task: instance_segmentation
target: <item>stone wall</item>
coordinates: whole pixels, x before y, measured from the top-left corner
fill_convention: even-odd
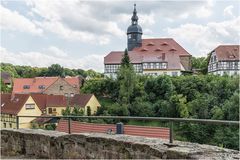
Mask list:
[[[170,144],[166,141],[155,138],[147,138],[134,136],[120,135],[112,135],[96,133],[91,133],[73,134],[69,135],[65,133],[54,131],[23,129],[16,130],[12,129],[1,130],[1,153],[4,158],[18,157],[25,158],[63,158],[67,159],[72,158],[81,158],[116,159],[148,159],[152,158],[174,159],[176,158],[187,159],[239,159],[240,157],[239,152],[234,150],[225,149],[213,146],[206,145],[202,145],[191,143],[175,141],[174,144]]]

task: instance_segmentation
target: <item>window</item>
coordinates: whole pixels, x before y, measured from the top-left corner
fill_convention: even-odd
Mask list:
[[[56,112],[56,108],[53,108],[53,112]]]
[[[52,108],[48,108],[48,113],[51,114],[52,114]]]
[[[25,108],[28,109],[35,109],[35,104],[25,104]]]
[[[38,88],[41,89],[45,89],[45,85],[39,85]]]
[[[68,97],[68,93],[65,93],[64,96],[67,97]]]
[[[61,87],[58,89],[63,90],[63,86],[59,86]]]
[[[70,97],[74,97],[74,93],[72,93],[71,92]]]
[[[30,85],[25,85],[24,84],[23,89],[30,89]]]
[[[9,127],[12,128],[12,124],[10,123],[9,122]]]
[[[3,123],[3,127],[6,128],[6,123]]]

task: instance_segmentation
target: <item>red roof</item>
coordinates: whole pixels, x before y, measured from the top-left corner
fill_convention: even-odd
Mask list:
[[[23,94],[16,94],[13,96],[10,94],[1,94],[1,113],[11,114],[15,115],[20,111],[22,107],[25,103],[29,97],[29,95]]]
[[[131,51],[129,51],[129,55],[131,63],[156,62],[168,62],[168,69],[181,69],[180,55],[181,56],[191,56],[186,50],[177,43],[174,39],[170,38],[163,38],[161,39],[143,39],[142,42],[142,46],[140,47],[135,48]],[[104,64],[120,64],[124,53],[123,51],[113,51],[108,54],[108,55],[104,57]]]
[[[14,94],[14,96],[13,96],[10,94],[1,94],[1,113],[14,114],[16,115],[20,110],[26,102],[29,97],[30,95],[42,112],[47,107],[67,107],[68,102],[68,98],[62,95],[57,95],[37,94]],[[79,107],[85,107],[88,102],[93,95],[94,94],[77,94],[73,96],[75,97],[70,98],[69,101],[70,106],[75,106],[75,105]]]
[[[219,46],[214,50],[216,54],[218,61],[225,60],[240,60],[239,54],[240,54],[239,50],[240,46],[240,45],[221,45]]]
[[[73,96],[70,101],[70,105],[72,106],[76,105],[80,107],[85,107],[86,105],[89,101],[93,95],[94,94],[76,94],[75,96],[74,94],[74,98]]]
[[[41,93],[59,79],[61,77],[36,77],[34,78],[18,78],[14,79],[13,93]],[[64,80],[74,87],[75,87],[78,89],[80,86],[80,82],[78,77],[66,77],[68,78],[63,78]],[[28,85],[31,87],[28,89],[24,89],[24,85]],[[39,88],[41,85],[45,87],[46,88]]]

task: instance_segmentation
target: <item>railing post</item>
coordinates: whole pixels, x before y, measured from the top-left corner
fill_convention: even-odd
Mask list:
[[[172,143],[173,143],[173,122],[171,120],[170,125],[170,136],[169,139],[170,137],[169,142]]]
[[[19,116],[16,116],[16,129],[19,129]]]
[[[68,117],[68,133],[71,134],[71,119],[72,118]]]

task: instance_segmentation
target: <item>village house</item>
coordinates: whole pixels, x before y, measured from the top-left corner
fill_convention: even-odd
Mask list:
[[[57,95],[37,94],[1,94],[1,128],[16,128],[16,116],[24,116],[28,115],[35,116],[45,115],[52,116],[58,116],[62,115],[62,111],[66,109],[69,105],[72,111],[73,106],[83,110],[86,115],[87,113],[87,108],[90,108],[92,114],[96,113],[97,109],[101,106],[96,97],[92,94],[76,94],[72,97],[66,97],[62,95]],[[31,122],[37,118],[25,118],[21,117],[19,120],[19,128],[31,128]]]
[[[129,55],[130,61],[132,63],[136,73],[140,74],[153,75],[163,75],[178,76],[182,74],[183,72],[187,72],[191,71],[191,55],[181,46],[172,38],[166,38],[146,39],[142,39],[142,33],[143,35],[142,29],[140,25],[138,25],[138,18],[136,9],[136,5],[134,5],[134,9],[132,19],[131,17],[132,23],[127,30],[127,47]],[[123,51],[111,51],[108,55],[104,57],[104,72],[105,76],[112,77],[116,77],[117,72],[120,67],[122,58],[124,53]]]
[[[34,78],[18,78],[14,79],[13,91],[13,94],[19,93],[21,94],[36,93],[40,93],[52,95],[63,95],[67,97],[72,97],[76,94],[79,94],[80,92],[80,87],[82,86],[83,80],[81,77],[64,77],[66,78],[58,77],[36,77]]]
[[[219,45],[219,46],[212,51],[211,50],[210,57],[208,63],[208,73],[210,73],[216,75],[222,75],[226,74],[231,76],[234,75],[239,75],[240,65],[239,49],[240,45]]]

